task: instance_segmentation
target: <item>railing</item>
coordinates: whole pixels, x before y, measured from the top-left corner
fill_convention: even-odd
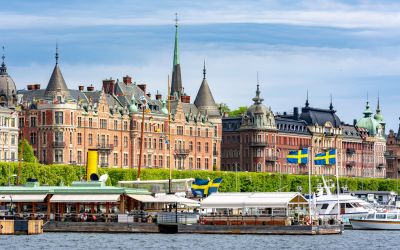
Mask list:
[[[250,144],[251,147],[265,147],[272,148],[276,145],[263,141],[251,141]]]
[[[266,156],[266,161],[270,162],[274,162],[277,161],[278,157],[276,156]]]
[[[66,144],[64,143],[66,142],[60,141],[54,141],[52,144],[53,148],[64,148]]]
[[[189,149],[175,149],[175,155],[187,155],[191,152],[190,151]]]
[[[114,146],[113,144],[97,144],[97,147],[95,147],[99,150],[111,150],[115,147]]]
[[[178,212],[180,213],[170,212],[161,212],[163,213],[158,213],[157,218],[157,223],[160,224],[195,224],[197,223],[199,218],[197,213],[184,213]]]

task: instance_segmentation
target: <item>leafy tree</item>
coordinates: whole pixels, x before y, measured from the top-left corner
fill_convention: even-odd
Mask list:
[[[229,114],[230,117],[239,117],[246,113],[246,112],[248,108],[247,106],[242,106],[237,109],[230,111]]]
[[[219,109],[221,114],[228,113],[232,112],[231,111],[228,105],[224,103],[219,103],[221,104],[217,104],[217,105]]]
[[[22,143],[24,144],[23,147],[23,161],[26,162],[35,163],[37,162],[37,158],[35,157],[33,148],[32,147],[26,139],[23,139],[23,140],[19,142],[18,149],[18,158],[19,158],[21,153],[22,147]]]

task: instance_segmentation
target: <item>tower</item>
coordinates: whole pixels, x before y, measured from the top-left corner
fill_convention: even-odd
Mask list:
[[[173,67],[172,78],[170,95],[173,96],[177,95],[178,99],[180,99],[180,97],[183,93],[183,88],[182,84],[181,71],[179,54],[178,39],[178,20],[177,15],[176,13],[175,24],[175,42],[174,46]]]

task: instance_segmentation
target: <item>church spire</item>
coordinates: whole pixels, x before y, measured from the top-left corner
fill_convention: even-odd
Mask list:
[[[333,111],[333,105],[332,98],[332,94],[330,94],[330,101],[329,110]]]
[[[178,38],[178,17],[176,12],[175,23],[175,42],[174,46],[173,67],[173,71],[172,75],[171,88],[170,95],[173,96],[177,95],[178,99],[180,99],[180,97],[183,93],[183,88],[182,83],[181,72],[179,55]]]
[[[64,96],[65,97],[69,97],[70,95],[69,90],[61,72],[58,62],[59,56],[58,47],[58,43],[56,43],[56,51],[55,55],[56,63],[51,76],[48,84],[45,91],[45,96],[49,97],[50,98],[55,98],[57,94],[58,95],[60,94]]]
[[[204,59],[203,73],[203,79],[206,79],[206,66],[205,61]]]
[[[56,65],[58,65],[59,54],[58,51],[58,42],[56,42],[56,54],[55,52]]]

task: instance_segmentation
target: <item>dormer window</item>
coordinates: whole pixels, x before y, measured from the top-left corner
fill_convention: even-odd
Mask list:
[[[57,96],[56,99],[58,103],[61,103],[62,101],[62,97],[61,96]]]

